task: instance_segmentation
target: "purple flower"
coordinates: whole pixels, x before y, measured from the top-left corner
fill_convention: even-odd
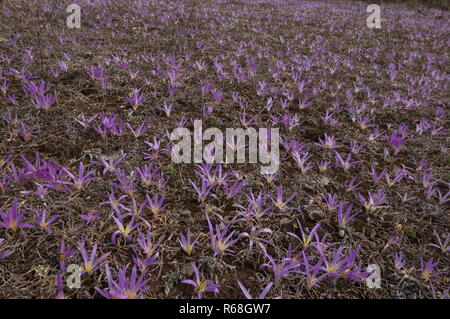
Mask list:
[[[152,121],[146,121],[142,123],[138,128],[134,129],[133,128],[129,123],[126,123],[126,125],[136,139],[144,135],[145,132],[150,128],[151,122]]]
[[[233,231],[227,235],[229,228],[232,224],[224,225],[222,231],[220,226],[217,224],[213,227],[209,218],[207,214],[206,217],[209,227],[211,244],[214,252],[214,256],[222,255],[226,252],[234,252],[229,248],[233,245],[239,240],[239,238],[235,239],[231,239],[235,231]]]
[[[55,299],[65,299],[65,297],[63,287],[63,275],[60,273],[58,273],[56,277],[56,283],[57,293],[55,297]]]
[[[386,203],[386,194],[380,190],[379,189],[376,193],[368,192],[369,196],[367,200],[361,194],[357,194],[361,202],[364,206],[367,211],[368,212],[372,213],[379,209],[383,208],[387,208],[390,206],[382,205]]]
[[[242,189],[245,185],[245,182],[242,182],[238,180],[235,180],[233,184],[226,182],[223,183],[224,191],[226,195],[226,199],[229,200],[233,198],[238,194],[240,193]]]
[[[179,243],[183,250],[190,256],[192,252],[194,247],[198,240],[200,236],[196,237],[193,242],[191,238],[192,235],[190,229],[188,229],[187,232],[186,237],[182,232],[180,235]]]
[[[394,153],[396,154],[400,152],[401,150],[401,146],[406,140],[407,139],[399,135],[397,135],[397,131],[393,131],[391,134],[386,136],[386,139],[390,145],[394,148]]]
[[[261,248],[265,255],[266,254],[267,254],[266,248],[265,248],[264,244],[271,245],[273,244],[269,241],[265,239],[261,238],[259,238],[259,235],[265,233],[272,234],[272,230],[268,228],[261,228],[261,229],[256,226],[253,226],[250,231],[250,233],[246,232],[239,234],[239,238],[248,238],[249,240],[249,245],[247,250],[247,254],[251,252],[255,243]]]
[[[261,292],[258,297],[258,299],[265,299],[266,296],[270,289],[273,285],[273,282],[271,282],[266,285],[266,286]],[[242,283],[238,280],[237,282],[240,288],[244,294],[247,299],[253,299],[253,298],[249,292]],[[278,299],[281,297],[277,297],[274,299]]]
[[[103,69],[101,65],[98,65],[98,67],[91,67],[89,71],[88,70],[88,75],[93,79],[98,80],[102,79],[104,76],[104,74]]]
[[[116,245],[116,238],[119,234],[123,235],[126,240],[130,240],[131,238],[130,233],[141,225],[141,223],[134,223],[135,217],[133,216],[126,226],[124,226],[123,221],[124,220],[120,217],[118,218],[114,216],[112,216],[112,217],[116,224],[118,228],[118,230],[113,233],[112,236],[112,241],[113,245]]]
[[[314,238],[316,239],[316,242],[319,242],[320,240],[318,235],[317,232],[320,226],[320,224],[316,224],[307,236],[297,218],[297,223],[298,223],[301,234],[301,238],[297,235],[291,232],[287,232],[287,234],[295,238],[301,242],[303,250],[309,247],[313,242]]]
[[[40,211],[36,209],[36,220],[37,218],[39,228],[47,231],[50,233],[51,233],[51,229],[49,228],[51,224],[52,223],[57,219],[59,215],[55,215],[47,219],[47,211],[45,210]]]
[[[135,180],[134,172],[128,177],[125,171],[126,170],[114,169],[114,171],[119,182],[119,184],[117,183],[111,183],[113,184],[111,185],[120,190],[131,197],[134,193],[136,190],[134,182]]]
[[[34,226],[29,224],[23,223],[22,222],[23,217],[25,216],[25,212],[21,213],[19,207],[17,198],[15,198],[12,207],[6,212],[0,210],[0,219],[1,217],[0,226],[15,231],[19,228],[33,228]]]
[[[355,184],[356,178],[355,176],[352,180],[346,182],[345,184],[346,190],[347,192],[354,191],[359,189],[359,184],[360,186],[361,182]]]
[[[216,182],[212,183],[208,181],[205,177],[201,176],[201,185],[200,187],[195,184],[190,179],[189,181],[198,195],[198,202],[204,202],[214,186],[216,185]]]
[[[101,264],[103,260],[107,258],[110,254],[110,252],[103,254],[100,258],[96,258],[97,250],[98,245],[95,243],[89,256],[85,248],[84,242],[80,242],[78,246],[79,249],[82,255],[84,263],[84,265],[81,269],[81,274],[87,273],[91,273],[95,271],[100,268],[102,264]]]
[[[145,97],[143,93],[139,93],[141,92],[141,89],[134,89],[130,96],[125,98],[125,101],[131,105],[134,111],[136,111],[138,107],[142,105],[144,103],[145,99]]]
[[[65,261],[73,255],[75,251],[74,251],[73,247],[67,247],[66,248],[64,239],[62,239],[61,242],[59,250],[59,255],[58,257],[60,265],[61,271],[64,272],[66,271],[65,265]]]
[[[430,258],[426,263],[420,256],[422,274],[421,275],[422,279],[426,281],[434,281],[434,279],[433,278],[445,273],[444,271],[440,272],[435,271],[436,266],[440,263],[436,262],[434,263],[432,258]]]
[[[337,213],[338,223],[340,227],[344,227],[346,226],[355,219],[355,217],[361,213],[361,211],[356,211],[352,213],[352,209],[353,205],[349,204],[346,209],[344,209],[344,205],[348,203],[345,202],[340,202],[337,207]]]
[[[320,137],[319,139],[319,143],[315,143],[314,145],[322,147],[326,149],[332,149],[340,147],[336,145],[336,140],[335,136],[329,136],[326,134],[325,133],[325,137],[323,141]]]
[[[272,209],[273,205],[268,206],[270,207],[265,207],[265,201],[266,195],[263,194],[263,192],[259,192],[258,196],[256,198],[252,191],[250,191],[250,195],[246,194],[245,195],[249,204],[248,203],[247,209],[243,206],[236,204],[232,205],[242,210],[238,212],[238,214],[244,216],[244,219],[249,220],[252,218],[259,219],[266,215],[270,214]]]
[[[135,171],[140,175],[142,183],[147,187],[151,184],[155,176],[158,172],[159,171],[159,167],[157,167],[153,169],[153,166],[151,162],[147,165],[142,167],[137,167],[136,166]]]
[[[351,153],[348,154],[346,159],[344,160],[341,156],[337,151],[335,151],[336,165],[340,167],[344,168],[344,170],[348,170],[350,167],[355,166],[361,163],[363,162],[361,161],[357,161],[351,162]]]
[[[296,209],[287,206],[288,203],[293,200],[297,193],[292,194],[292,195],[285,200],[283,200],[283,190],[281,184],[277,189],[276,200],[274,200],[275,204],[276,208],[277,207],[283,212],[287,210],[289,210]]]
[[[263,267],[267,267],[271,268],[274,274],[274,278],[276,283],[277,283],[284,277],[292,273],[296,273],[299,272],[298,268],[301,264],[296,260],[294,260],[290,258],[283,258],[280,263],[277,263],[273,257],[267,254],[266,253],[266,257],[269,259],[270,265],[269,263],[265,263],[260,266]]]
[[[207,292],[211,292],[218,293],[220,285],[216,284],[214,284],[211,280],[201,279],[198,268],[197,267],[193,262],[191,265],[194,271],[195,275],[195,281],[193,280],[182,280],[181,283],[188,284],[189,284],[195,287],[195,290],[197,294],[198,299],[202,299],[204,293]]]
[[[399,252],[394,254],[394,265],[397,271],[401,271],[404,267],[405,265],[404,254],[403,252]]]
[[[106,273],[106,277],[108,281],[109,290],[102,290],[98,288],[95,288],[102,296],[108,299],[140,299],[142,295],[145,291],[149,290],[151,288],[147,284],[150,279],[144,280],[146,274],[145,270],[138,278],[137,273],[137,269],[135,265],[133,268],[129,279],[126,275],[127,270],[128,266],[125,267],[119,270],[118,277],[118,281],[113,281],[111,273],[108,263],[105,266]]]
[[[48,111],[51,106],[57,101],[51,94],[43,94],[41,95],[35,96],[32,101],[32,102],[36,107],[38,109],[42,108],[43,109],[46,111]]]
[[[336,209],[338,207],[337,194],[332,194],[328,193],[325,197],[325,195],[322,195],[322,197],[325,202],[325,203],[330,211],[332,211]]]
[[[436,188],[438,195],[439,199],[439,203],[440,205],[444,205],[445,203],[450,201],[450,191],[446,191],[448,192],[444,194],[442,193],[441,192],[439,188]]]
[[[82,114],[77,117],[79,118],[75,118],[75,122],[76,121],[85,128],[89,127],[92,122],[98,117],[98,114],[94,114],[91,118],[86,119],[84,113],[80,113]]]
[[[328,274],[329,273],[325,272],[322,274],[318,276],[319,271],[322,271],[322,267],[321,266],[324,260],[324,259],[323,255],[319,260],[314,266],[309,264],[308,258],[305,254],[303,250],[302,252],[303,258],[303,264],[305,267],[305,272],[307,283],[307,287],[310,288],[317,287],[319,286],[319,282],[325,278]]]
[[[104,167],[102,173],[103,175],[107,173],[113,173],[114,171],[117,167],[119,163],[123,161],[126,157],[127,155],[125,154],[121,156],[116,158],[104,158],[100,160],[102,161],[93,161],[90,163],[101,165]]]
[[[81,214],[80,217],[87,222],[88,225],[93,222],[97,220],[100,217],[101,213],[102,212],[96,212],[92,210],[88,210],[86,214]]]
[[[72,178],[73,182],[71,185],[74,185],[76,189],[80,190],[85,186],[86,186],[92,181],[96,179],[95,177],[89,177],[95,173],[94,169],[85,173],[84,170],[84,166],[83,162],[80,162],[79,167],[78,176],[75,175],[71,173],[68,169],[64,168],[64,171]]]
[[[139,233],[137,240],[138,243],[140,247],[143,251],[146,256],[150,257],[155,256],[153,257],[158,257],[159,253],[157,252],[158,248],[161,244],[165,237],[161,236],[156,243],[153,243],[151,233],[149,230],[145,236],[144,233]]]
[[[434,231],[434,235],[438,242],[438,244],[429,244],[429,246],[435,247],[440,249],[443,252],[441,253],[448,254],[450,251],[450,234],[447,234],[446,240],[442,241],[440,236],[439,235],[436,231]]]
[[[148,194],[146,194],[146,198],[148,206],[152,213],[155,215],[159,214],[168,204],[163,205],[164,203],[165,197],[161,195],[159,195],[155,193],[153,196],[153,200]]]

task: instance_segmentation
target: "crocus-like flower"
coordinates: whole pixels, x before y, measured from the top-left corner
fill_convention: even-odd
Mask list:
[[[270,289],[273,285],[273,282],[269,282],[266,286],[261,292],[258,297],[258,299],[265,299],[266,296]],[[244,295],[247,299],[253,299],[253,298],[249,292],[242,283],[238,280],[237,282]],[[281,299],[278,297],[274,298],[277,299]]]
[[[384,208],[388,208],[389,206],[382,204],[386,203],[386,194],[384,193],[380,190],[379,189],[376,193],[368,192],[369,196],[367,200],[361,194],[357,194],[361,202],[364,206],[367,211],[368,212],[372,213],[376,211],[378,209]]]
[[[337,207],[337,214],[338,222],[339,226],[344,227],[354,220],[357,215],[361,213],[361,211],[356,211],[352,213],[352,209],[353,205],[349,204],[344,210],[344,204],[345,206],[346,202],[340,202],[338,206]]]
[[[136,139],[144,135],[145,132],[149,129],[151,122],[152,121],[146,121],[142,123],[138,128],[134,129],[133,128],[129,123],[126,123],[126,125]]]
[[[100,217],[101,213],[102,212],[96,212],[92,210],[88,210],[86,214],[81,214],[80,217],[81,218],[86,221],[88,225],[93,222],[97,220]]]
[[[196,237],[193,242],[191,238],[192,235],[190,229],[188,229],[186,236],[182,233],[180,235],[179,243],[183,250],[190,256],[192,252],[194,247],[198,240],[200,236]]]
[[[264,244],[271,245],[272,245],[271,242],[265,239],[259,237],[260,234],[265,233],[272,234],[272,230],[268,228],[263,228],[261,229],[256,226],[253,226],[250,231],[250,233],[246,232],[239,234],[239,238],[248,238],[249,240],[249,246],[247,250],[247,254],[251,252],[255,243],[261,248],[265,255],[266,254],[267,254],[266,248],[265,248]]]
[[[391,247],[393,247],[399,243],[401,239],[401,237],[399,236],[391,236],[388,240],[383,248],[383,251]]]
[[[113,281],[111,273],[108,263],[105,266],[106,273],[106,277],[108,281],[109,290],[102,290],[98,288],[95,288],[102,296],[108,299],[140,299],[142,295],[145,291],[149,290],[151,288],[147,284],[150,279],[144,279],[146,275],[146,271],[144,271],[138,278],[137,273],[137,269],[135,265],[133,268],[129,279],[126,275],[127,270],[128,266],[125,267],[119,270],[118,277],[118,281]]]
[[[328,161],[322,161],[320,162],[321,163],[317,162],[317,166],[318,166],[320,172],[324,172],[329,168],[330,164],[330,162]]]
[[[361,182],[355,184],[356,178],[356,177],[351,180],[346,182],[345,184],[346,190],[347,192],[354,191],[359,189],[359,184],[360,186]]]
[[[436,188],[436,190],[438,194],[439,199],[439,203],[440,205],[444,205],[445,203],[450,201],[450,191],[444,194],[442,193],[441,192],[439,188]]]
[[[67,247],[66,248],[64,239],[62,239],[61,242],[59,250],[59,257],[58,257],[60,265],[61,271],[64,272],[66,271],[65,265],[65,261],[69,258],[74,254],[74,249],[71,247]]]
[[[448,254],[450,251],[450,234],[447,234],[446,240],[442,241],[440,236],[439,235],[436,231],[434,231],[434,235],[438,242],[438,244],[429,244],[430,246],[438,248],[443,252],[441,253]]]
[[[302,246],[303,250],[304,249],[308,248],[311,243],[312,243],[314,238],[319,242],[319,238],[317,232],[320,226],[320,224],[316,224],[310,232],[309,235],[306,235],[298,219],[297,218],[297,223],[298,223],[301,234],[301,238],[297,235],[293,233],[289,232],[287,232],[287,234],[297,239],[301,242]]]
[[[400,152],[401,150],[401,146],[406,140],[407,139],[402,136],[397,134],[397,131],[393,131],[391,134],[386,136],[386,139],[390,145],[394,148],[394,153],[396,154]]]
[[[110,192],[112,193],[108,193],[108,201],[100,203],[100,205],[110,205],[113,210],[118,210],[120,205],[121,200],[128,197],[127,195],[123,195],[118,198],[116,198],[114,192]]]
[[[198,299],[202,299],[205,292],[211,292],[218,293],[220,285],[216,284],[214,284],[211,280],[201,279],[201,277],[199,271],[197,267],[193,262],[191,265],[194,271],[195,275],[195,281],[193,280],[182,280],[181,283],[188,284],[194,286],[197,294]]]
[[[134,183],[135,179],[134,172],[133,170],[129,177],[127,175],[125,171],[126,170],[115,169],[114,171],[116,175],[119,182],[120,183],[112,183],[112,186],[122,191],[126,194],[132,197],[136,189]]]
[[[130,96],[125,98],[125,101],[131,105],[134,111],[136,111],[138,107],[144,103],[145,99],[144,94],[139,92],[141,92],[141,89],[134,89]]]
[[[125,154],[117,158],[104,158],[99,161],[93,161],[90,163],[101,165],[104,167],[103,170],[102,174],[111,173],[115,172],[114,171],[117,167],[119,163],[123,161],[127,155]]]
[[[104,76],[104,74],[103,69],[101,65],[97,65],[99,66],[97,67],[92,66],[88,72],[88,75],[93,79],[98,80],[102,79]]]
[[[155,193],[153,196],[153,200],[148,194],[146,194],[146,198],[148,206],[152,213],[155,215],[159,214],[168,204],[164,205],[165,196],[159,195]]]
[[[371,170],[371,176],[375,184],[375,185],[379,183],[387,173],[387,171],[385,168],[381,173],[380,171],[379,175],[373,167]]]
[[[23,217],[25,216],[25,212],[21,213],[19,207],[17,198],[15,198],[12,207],[6,212],[0,210],[0,219],[1,217],[0,226],[15,231],[19,228],[33,228],[34,226],[29,224],[23,223],[22,222]]]
[[[119,229],[112,234],[112,241],[113,245],[116,245],[116,238],[119,234],[123,235],[126,240],[130,240],[131,238],[130,233],[141,225],[141,223],[134,223],[135,218],[134,215],[125,227],[123,224],[123,219],[119,217],[119,218],[112,216],[112,217]]]
[[[265,263],[260,266],[263,267],[267,267],[271,268],[274,274],[274,278],[276,283],[277,283],[284,277],[292,273],[294,273],[299,272],[298,268],[299,268],[301,264],[296,260],[292,260],[291,258],[283,258],[278,264],[273,257],[267,254],[266,253],[266,257],[269,259],[270,265],[269,263]]]
[[[89,177],[95,173],[94,169],[85,173],[84,170],[84,166],[83,162],[80,162],[79,167],[78,176],[75,175],[71,173],[68,169],[64,168],[64,171],[71,177],[73,181],[72,185],[74,185],[76,189],[80,190],[85,186],[86,186],[92,181],[96,179],[95,177]]]
[[[233,231],[227,235],[229,228],[232,224],[225,225],[221,231],[219,224],[217,224],[213,227],[209,218],[207,214],[206,216],[209,228],[211,244],[214,252],[214,256],[221,255],[226,252],[234,252],[229,248],[233,245],[239,240],[239,238],[235,239],[231,239],[235,231]]]
[[[321,250],[323,249],[319,247],[317,247],[319,252],[322,257],[325,264],[326,265],[322,267],[322,270],[326,272],[330,277],[336,277],[340,276],[340,274],[346,270],[348,266],[346,258],[342,257],[342,252],[344,248],[345,247],[341,246],[333,253],[331,261],[328,261],[325,255],[325,251]]]
[[[338,152],[337,151],[335,152],[336,164],[338,166],[344,168],[344,170],[348,170],[350,167],[355,166],[361,163],[362,163],[362,161],[358,161],[350,162],[351,158],[351,153],[348,154],[346,159],[344,160]]]
[[[57,101],[51,94],[40,94],[42,95],[35,96],[32,101],[32,102],[36,107],[38,109],[42,108],[43,109],[46,111],[48,111],[53,104]]]
[[[201,185],[200,187],[195,184],[190,179],[189,181],[193,187],[196,192],[198,196],[198,201],[200,202],[204,202],[207,197],[215,185],[215,181],[214,183],[210,183],[206,178],[202,177],[201,178]]]
[[[399,252],[394,254],[394,264],[395,268],[397,271],[401,271],[404,268],[405,264],[404,258],[404,254],[403,252]]]
[[[329,136],[326,134],[325,133],[325,137],[323,141],[320,137],[319,139],[319,143],[317,143],[313,144],[322,147],[326,149],[332,149],[340,147],[336,145],[336,140],[335,136]]]
[[[88,118],[86,118],[84,113],[82,113],[77,117],[79,118],[75,118],[75,122],[76,121],[85,128],[88,128],[91,124],[98,116],[98,114],[94,114],[92,117]]]
[[[47,211],[45,210],[41,210],[43,211],[36,210],[36,218],[38,222],[38,227],[51,233],[51,229],[49,228],[51,224],[52,223],[57,219],[59,215],[55,215],[47,219]]]
[[[110,252],[103,254],[100,258],[96,258],[97,250],[98,245],[95,243],[89,256],[85,248],[84,242],[80,242],[78,246],[79,249],[82,255],[84,263],[84,265],[81,269],[81,274],[87,273],[91,273],[95,271],[101,267],[102,263],[103,260],[107,258],[110,254]]]
[[[223,183],[224,190],[226,197],[227,201],[231,199],[239,193],[240,193],[242,189],[245,185],[245,182],[242,182],[238,180],[235,180],[233,184],[226,182]]]
[[[292,209],[296,209],[295,208],[291,208],[287,206],[288,203],[293,200],[297,193],[292,194],[292,195],[285,200],[283,200],[283,190],[281,184],[277,189],[277,193],[275,202],[275,206],[279,208],[281,210],[279,211],[284,211]]]
[[[420,260],[421,262],[421,268],[422,272],[421,276],[423,280],[427,281],[431,281],[435,280],[433,278],[445,273],[446,272],[439,272],[435,271],[436,266],[438,266],[439,262],[433,262],[433,259],[431,258],[426,262],[425,263],[421,256]]]
[[[163,103],[163,107],[161,108],[164,112],[167,118],[171,118],[170,117],[173,107],[173,102],[167,103],[169,102],[164,101]]]
[[[159,253],[157,251],[158,248],[161,244],[165,237],[161,236],[156,243],[153,243],[150,230],[149,232],[148,230],[146,235],[143,234],[145,233],[139,233],[137,241],[140,247],[146,255],[146,256],[151,257],[153,256],[157,258]]]
[[[152,182],[155,176],[158,172],[159,171],[159,167],[157,167],[153,169],[153,167],[152,163],[150,163],[146,166],[142,167],[136,167],[135,170],[140,176],[143,184],[148,187]]]
[[[259,219],[268,214],[272,211],[270,211],[273,206],[265,207],[265,200],[266,196],[261,191],[256,198],[252,191],[250,191],[250,195],[246,194],[247,199],[249,204],[247,208],[238,204],[234,204],[234,206],[240,208],[241,210],[238,214],[244,216],[244,219],[248,220],[253,218]]]
[[[327,195],[322,195],[322,197],[326,204],[328,209],[331,211],[335,210],[338,207],[337,194],[334,193],[334,194],[327,193]]]
[[[322,269],[321,265],[322,265],[324,258],[325,257],[321,257],[315,266],[309,264],[308,258],[305,254],[303,250],[302,252],[303,258],[303,264],[305,267],[305,272],[307,283],[307,287],[309,288],[318,287],[321,280],[325,278],[328,274],[327,272],[322,273],[324,274],[318,275],[318,274]]]

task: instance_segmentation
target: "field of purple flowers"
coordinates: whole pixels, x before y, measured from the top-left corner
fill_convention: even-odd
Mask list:
[[[0,2],[0,287],[0,298],[414,298],[449,298],[450,200],[449,114],[450,12],[437,9],[388,4],[382,5],[380,30],[367,28],[367,3],[348,1],[228,0],[192,0],[78,1],[31,0]],[[206,128],[280,128],[280,165],[277,174],[261,175],[259,164],[176,164],[172,161],[170,133],[179,126],[191,129],[198,118]],[[81,28],[68,28],[66,7],[73,2],[81,7]],[[370,284],[376,274],[369,265],[379,266],[379,289]]]

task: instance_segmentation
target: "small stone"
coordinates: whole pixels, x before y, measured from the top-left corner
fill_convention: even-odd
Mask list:
[[[183,265],[183,270],[185,274],[189,277],[193,275],[194,271],[194,269],[193,269],[191,264],[189,263]]]
[[[325,218],[326,214],[325,213],[321,208],[316,205],[308,205],[304,207],[304,208],[307,213],[309,218],[314,221],[319,220]]]
[[[329,180],[328,178],[324,176],[324,177],[321,178],[320,181],[323,186],[325,186],[329,184]]]

